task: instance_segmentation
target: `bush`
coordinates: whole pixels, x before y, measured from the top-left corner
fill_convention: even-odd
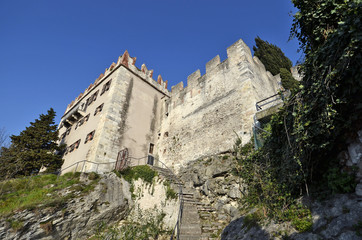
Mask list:
[[[141,166],[130,167],[120,172],[120,175],[127,181],[131,183],[134,180],[136,180],[140,178],[146,182],[150,184],[152,183],[154,177],[157,176],[157,172],[151,169],[149,166],[145,165],[139,165]]]

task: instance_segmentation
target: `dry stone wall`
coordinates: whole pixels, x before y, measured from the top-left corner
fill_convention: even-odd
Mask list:
[[[206,64],[206,74],[201,76],[199,69],[187,78],[187,87],[183,88],[183,81],[172,87],[171,98],[163,100],[163,111],[157,146],[157,153],[160,160],[177,170],[188,162],[204,156],[227,151],[232,147],[236,138],[236,133],[245,144],[250,140],[254,113],[256,112],[255,107],[256,102],[277,93],[280,80],[279,76],[272,76],[265,68],[258,58],[252,57],[249,47],[241,39],[227,49],[228,58],[221,63],[218,55]]]

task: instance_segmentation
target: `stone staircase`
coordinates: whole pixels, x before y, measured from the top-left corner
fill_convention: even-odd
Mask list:
[[[202,203],[201,198],[197,197],[195,193],[197,189],[194,189],[183,186],[183,211],[182,215],[181,228],[179,238],[181,240],[217,240],[222,230],[227,224],[227,219],[226,215],[218,213],[217,209],[212,207],[208,204]],[[174,186],[172,187],[177,187],[177,180],[174,175],[170,170],[163,168],[152,166],[153,169],[158,172],[160,177],[168,180]]]
[[[227,223],[226,219],[226,215],[218,213],[217,209],[213,208],[208,204],[202,203],[200,198],[195,197],[193,193],[196,190],[184,188],[184,206],[183,217],[182,221],[181,228],[180,240],[217,240],[221,232]]]

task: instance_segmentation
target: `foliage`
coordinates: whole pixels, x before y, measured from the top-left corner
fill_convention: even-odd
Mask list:
[[[286,221],[291,221],[292,224],[295,228],[297,231],[302,232],[310,231],[312,227],[313,223],[311,214],[310,210],[299,204],[293,204],[285,211],[283,211],[281,216],[280,217],[281,220]]]
[[[156,175],[157,177],[157,172],[151,169],[149,166],[145,165],[142,165],[138,166],[127,168],[119,173],[127,181],[131,183],[134,180],[136,180],[140,178],[146,182],[150,184],[152,184],[153,179]]]
[[[124,222],[120,227],[114,226],[106,226],[104,223],[100,224],[96,232],[95,236],[90,239],[95,240],[100,240],[105,239],[109,240],[124,239],[124,240],[158,239],[162,236],[167,240],[171,234],[171,231],[165,230],[163,226],[163,220],[166,215],[162,212],[156,216],[147,216],[142,212],[139,214],[143,214],[142,223],[137,222],[133,221]],[[164,236],[168,236],[167,238]]]
[[[11,178],[19,176],[27,176],[33,174],[37,174],[42,167],[46,167],[48,172],[54,172],[61,167],[63,162],[60,156],[54,153],[57,151],[61,150],[57,144],[58,136],[57,125],[54,124],[55,111],[51,108],[46,115],[42,114],[24,130],[17,136],[13,135],[11,137],[11,145],[8,149],[3,149],[0,159],[0,178],[4,179],[7,178]]]
[[[10,219],[5,220],[10,224],[10,226],[13,231],[17,231],[23,227],[24,225],[24,223],[23,222],[19,220],[15,220],[10,218]]]
[[[0,216],[11,214],[12,212],[24,209],[30,209],[43,208],[53,206],[61,206],[65,203],[67,199],[74,197],[76,192],[79,194],[85,194],[93,190],[95,185],[99,179],[92,180],[92,182],[88,185],[79,181],[80,173],[67,173],[62,176],[59,176],[51,174],[13,179],[0,182]],[[70,192],[62,197],[57,194],[59,191],[69,187]]]
[[[284,68],[281,68],[280,71],[280,76],[282,85],[285,89],[292,90],[298,89],[299,86],[299,82],[293,78],[293,77],[290,71]]]
[[[308,1],[302,0],[292,0],[299,11],[295,16],[292,32],[301,42],[301,47],[305,54],[305,61],[301,67],[304,76],[298,91],[294,91],[291,96],[278,113],[271,118],[271,135],[267,137],[263,147],[255,152],[249,152],[245,155],[237,154],[237,160],[241,165],[238,172],[248,186],[248,190],[245,200],[249,205],[256,206],[263,209],[265,215],[282,221],[291,220],[298,231],[304,231],[309,229],[311,222],[309,210],[298,206],[295,199],[299,198],[301,194],[311,194],[311,190],[321,188],[326,189],[328,193],[347,192],[355,190],[354,176],[342,171],[339,163],[332,160],[338,153],[346,148],[346,140],[354,136],[354,132],[361,128],[362,110],[361,98],[362,94],[362,70],[361,66],[362,58],[361,52],[362,40],[361,28],[362,5],[361,1],[345,0]],[[240,153],[246,150],[235,147]]]
[[[355,231],[356,231],[356,235],[360,237],[362,237],[362,221],[359,221],[358,223],[353,226]]]
[[[166,187],[166,197],[167,201],[169,199],[177,199],[178,195],[171,186],[171,185],[166,179],[163,183]]]
[[[328,169],[326,174],[326,178],[328,186],[328,190],[329,188],[333,194],[351,192],[353,192],[356,186],[355,177],[352,175],[345,172],[341,172],[339,168],[334,167]]]
[[[264,65],[267,71],[271,72],[274,76],[280,73],[280,69],[282,68],[289,69],[292,67],[292,63],[290,59],[286,57],[280,48],[275,45],[261,39],[259,38],[261,37],[256,37],[255,40],[256,46],[253,46],[254,54],[254,56],[257,56]]]
[[[2,147],[5,147],[6,146],[7,138],[8,140],[8,135],[6,129],[2,127],[1,129],[0,127],[0,153],[1,155],[1,151]]]

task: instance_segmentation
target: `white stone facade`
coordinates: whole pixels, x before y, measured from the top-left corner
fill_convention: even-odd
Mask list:
[[[75,168],[66,168],[80,160],[85,160],[101,163],[114,162],[120,149],[127,148],[133,165],[146,163],[146,157],[139,160],[134,159],[144,157],[149,154],[151,143],[153,148],[152,155],[171,167],[177,170],[188,162],[204,156],[220,153],[231,149],[238,134],[244,143],[250,141],[253,117],[256,111],[255,102],[275,94],[279,91],[280,78],[269,73],[257,57],[252,57],[250,50],[243,41],[239,40],[227,49],[228,58],[221,63],[219,55],[206,64],[206,74],[201,76],[199,69],[187,78],[187,87],[184,88],[182,82],[173,87],[170,94],[167,89],[167,83],[159,76],[157,82],[152,79],[152,73],[143,64],[140,71],[135,65],[135,58],[130,58],[127,51],[103,74],[81,95],[67,109],[62,119],[62,123],[70,122],[60,129],[60,137],[67,131],[67,126],[72,125],[72,130],[62,141],[69,146],[81,138],[81,141],[77,149],[64,155],[65,161],[63,167],[67,172]],[[109,89],[88,106],[85,112],[75,110],[83,105],[92,94],[102,91],[108,80],[112,80]],[[115,166],[104,164],[102,169],[94,169],[96,165],[86,163],[83,171],[107,171]],[[90,113],[88,121],[75,130],[75,126],[81,119],[80,115],[85,116]],[[88,133],[95,131],[93,139],[84,144]],[[103,110],[94,116],[95,109],[103,103]]]

